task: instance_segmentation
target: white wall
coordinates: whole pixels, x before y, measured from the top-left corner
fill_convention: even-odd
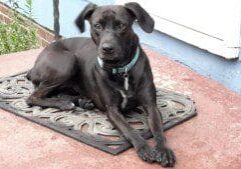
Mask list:
[[[228,59],[237,58],[240,50],[241,22],[241,0],[134,0],[135,1],[141,4],[152,16],[155,19],[156,23],[155,29],[168,34],[172,36],[211,52],[219,55]],[[117,0],[117,4],[122,4],[126,2],[131,2],[132,0]]]

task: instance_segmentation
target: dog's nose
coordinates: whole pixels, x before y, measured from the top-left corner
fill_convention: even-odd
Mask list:
[[[110,54],[114,52],[114,50],[113,46],[109,43],[103,43],[102,48],[103,52]]]

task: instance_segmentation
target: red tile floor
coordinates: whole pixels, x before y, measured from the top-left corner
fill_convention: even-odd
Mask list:
[[[150,59],[154,72],[159,78],[155,81],[164,88],[180,92],[188,95],[195,100],[198,112],[198,116],[166,132],[167,139],[170,145],[176,153],[177,159],[176,169],[241,169],[241,96],[231,91],[214,81],[202,76],[175,62],[148,49],[145,49]],[[132,148],[119,155],[113,156],[67,137],[46,128],[33,123],[0,109],[0,169],[104,169],[151,169],[162,168],[157,164],[148,164],[140,160],[136,155]],[[31,68],[37,56],[41,49],[0,56],[0,77],[11,75]]]

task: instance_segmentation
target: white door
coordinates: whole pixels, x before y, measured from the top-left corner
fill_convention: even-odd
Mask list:
[[[142,5],[151,15],[155,21],[155,29],[203,49],[207,50],[215,54],[219,55],[228,59],[237,58],[239,54],[240,49],[241,33],[241,0],[117,0],[117,4],[122,4],[127,2],[131,2],[135,1]]]

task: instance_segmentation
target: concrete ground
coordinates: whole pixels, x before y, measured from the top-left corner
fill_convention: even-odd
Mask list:
[[[166,132],[167,139],[170,145],[176,153],[177,159],[176,169],[241,169],[241,96],[231,91],[214,81],[199,75],[185,67],[158,54],[146,48],[146,51],[150,58],[153,71],[161,80],[155,82],[163,87],[169,89],[188,95],[195,100],[198,112],[198,116]],[[148,164],[140,160],[136,155],[132,148],[119,155],[115,156],[106,153],[91,147],[31,122],[0,109],[0,169],[104,169],[151,169],[162,168],[157,164]],[[14,74],[31,68],[37,56],[41,49],[0,56],[0,77]]]

